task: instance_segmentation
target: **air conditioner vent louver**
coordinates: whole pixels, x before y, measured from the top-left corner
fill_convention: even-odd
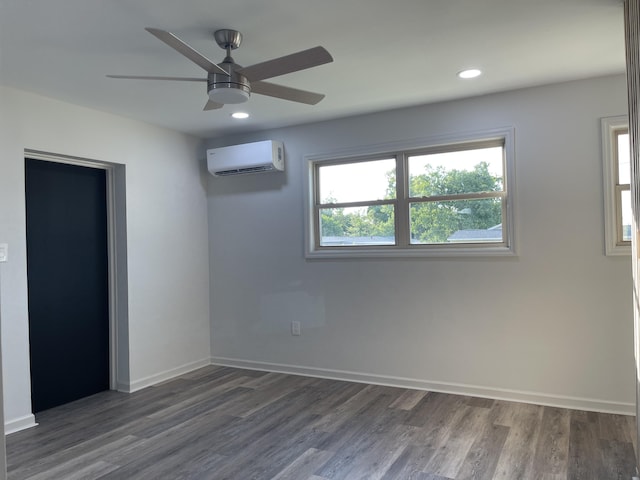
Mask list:
[[[220,176],[227,176],[244,174],[266,172],[274,170],[273,166],[266,166],[261,166],[236,169],[217,171],[215,175]]]
[[[284,171],[284,148],[282,142],[269,140],[264,141],[218,148],[207,150],[207,166],[209,171],[215,176],[230,176],[255,173]]]

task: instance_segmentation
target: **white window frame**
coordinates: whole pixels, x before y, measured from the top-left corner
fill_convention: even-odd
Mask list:
[[[310,259],[329,258],[422,257],[516,256],[515,241],[514,203],[515,177],[514,146],[514,128],[503,128],[462,134],[440,136],[408,141],[361,147],[330,152],[304,155],[305,167],[303,171],[304,196],[305,256]],[[396,213],[396,240],[399,245],[369,246],[339,246],[323,247],[319,245],[318,222],[316,216],[316,193],[317,189],[316,166],[325,164],[362,161],[401,156],[424,150],[439,151],[451,150],[457,145],[463,146],[492,141],[501,141],[504,145],[504,172],[503,243],[431,244],[409,244],[408,239],[408,196],[401,185],[397,194],[402,197],[395,200],[398,207]],[[398,169],[398,183],[402,182],[400,175],[405,173]],[[406,223],[405,228],[398,223]]]
[[[626,130],[628,133],[628,115],[601,118],[601,125],[603,169],[604,205],[605,240],[605,252],[606,256],[631,255],[631,241],[622,241],[622,220],[621,191],[630,188],[625,185],[618,184],[618,169],[617,134]]]

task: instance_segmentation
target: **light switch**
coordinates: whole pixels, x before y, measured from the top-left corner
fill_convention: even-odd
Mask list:
[[[8,260],[8,244],[4,243],[0,243],[0,262],[7,262]]]
[[[292,321],[291,324],[291,334],[294,336],[300,336],[301,334],[301,325],[299,321]]]

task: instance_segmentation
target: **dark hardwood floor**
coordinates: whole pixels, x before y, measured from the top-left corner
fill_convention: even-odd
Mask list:
[[[634,436],[635,418],[618,415],[602,414],[494,400],[221,367],[207,367],[168,382],[131,394],[105,392],[37,415],[38,427],[7,436],[9,479],[103,480],[186,479],[244,480],[253,479],[296,480],[363,479],[461,480],[465,479],[536,480],[630,480],[635,471]]]

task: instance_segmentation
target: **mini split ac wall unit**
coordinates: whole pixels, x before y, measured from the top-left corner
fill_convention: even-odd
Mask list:
[[[278,141],[268,140],[263,141],[211,149],[207,149],[207,167],[210,173],[216,176],[228,176],[255,173],[280,171],[284,171],[284,150],[283,143]]]

